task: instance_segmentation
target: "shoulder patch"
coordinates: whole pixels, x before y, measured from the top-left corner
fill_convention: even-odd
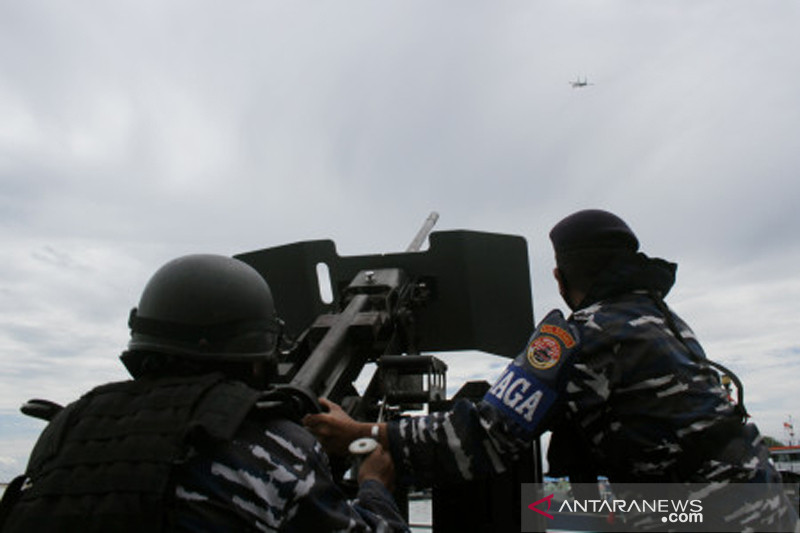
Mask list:
[[[569,331],[569,326],[567,322],[559,311],[553,311],[542,321],[530,341],[525,352],[525,356],[529,364],[536,370],[547,370],[557,365],[568,352],[577,345],[577,340],[574,334]]]
[[[561,348],[558,342],[551,337],[545,336],[538,336],[532,340],[527,349],[526,354],[529,363],[536,369],[545,370],[555,366],[561,358]]]
[[[505,370],[484,397],[484,401],[490,404],[507,420],[512,422],[516,432],[527,438],[541,431],[541,425],[551,408],[558,399],[560,377],[571,352],[575,350],[579,343],[575,330],[559,311],[553,311],[545,317],[536,329],[527,346]]]

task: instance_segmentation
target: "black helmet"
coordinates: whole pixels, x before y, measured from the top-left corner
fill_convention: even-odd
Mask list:
[[[229,257],[214,255],[190,255],[172,260],[160,268],[151,278],[145,287],[138,306],[130,312],[131,339],[122,359],[129,371],[136,377],[140,354],[162,354],[199,362],[242,363],[273,359],[279,331],[272,295],[269,286],[256,270],[243,262]]]

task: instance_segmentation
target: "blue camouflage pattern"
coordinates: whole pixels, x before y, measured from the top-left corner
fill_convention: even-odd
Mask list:
[[[734,509],[728,510],[732,520],[748,520],[741,530],[794,530],[797,524],[796,511],[788,504],[762,438],[755,426],[743,423],[741,413],[721,383],[718,372],[709,366],[697,338],[685,322],[645,291],[636,291],[610,297],[578,310],[567,320],[558,312],[550,313],[540,324],[527,347],[504,372],[483,400],[476,403],[458,401],[451,411],[395,421],[388,425],[391,452],[400,473],[410,482],[424,487],[438,480],[466,480],[502,473],[545,430],[554,429],[550,452],[551,467],[560,468],[559,461],[576,461],[589,466],[593,475],[606,475],[613,483],[706,482],[763,483],[763,498],[749,506],[754,514],[737,518]],[[554,347],[550,326],[569,333],[576,345],[566,350],[562,341],[560,359],[553,365],[546,354],[538,358],[539,368],[533,368],[528,356],[532,347]],[[521,420],[517,407],[535,394],[534,385],[541,392],[540,409],[530,420]],[[515,392],[525,392],[521,399],[509,394],[511,384],[524,377],[531,387],[516,386]],[[680,336],[668,326],[670,320]],[[553,448],[564,445],[563,453]]]
[[[793,531],[798,527],[797,514],[783,492],[780,476],[769,460],[769,451],[755,425],[743,423],[742,413],[723,386],[717,371],[708,364],[706,356],[692,329],[664,304],[645,292],[633,292],[597,302],[575,312],[571,318],[578,330],[582,346],[564,390],[564,410],[559,423],[570,428],[567,438],[578,438],[597,474],[605,475],[617,487],[626,483],[711,483],[707,496],[714,507],[715,517],[722,517],[726,525],[744,531]],[[726,496],[725,486],[731,483],[760,483],[759,496],[746,504]],[[635,524],[635,529],[662,529],[665,524],[646,516]],[[556,441],[557,429],[550,446]]]
[[[673,312],[671,318],[681,337],[677,337],[670,328],[662,311],[647,293],[631,293],[590,305],[574,313],[571,319],[578,329],[583,347],[564,390],[564,419],[579,433],[590,449],[595,463],[604,467],[600,473],[621,481],[652,482],[673,480],[680,461],[688,450],[717,427],[732,427],[740,431],[740,415],[721,383],[717,371],[707,364],[705,354],[692,330]]]
[[[372,480],[362,483],[355,500],[349,501],[331,476],[328,458],[317,440],[305,429],[291,421],[283,419],[272,419],[265,421],[246,420],[232,442],[218,444],[211,450],[196,450],[190,460],[175,469],[175,521],[180,531],[255,531],[306,532],[310,531],[375,532],[409,531],[392,497],[382,484]]]

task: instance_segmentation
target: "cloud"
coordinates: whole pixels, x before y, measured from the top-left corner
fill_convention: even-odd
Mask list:
[[[441,213],[438,229],[470,229],[523,235],[528,238],[536,317],[562,305],[549,271],[554,266],[546,231],[564,215],[587,206],[618,211],[638,233],[647,253],[679,262],[678,283],[668,301],[694,328],[711,356],[733,367],[745,382],[753,411],[767,433],[780,436],[782,418],[797,411],[787,384],[796,375],[798,279],[794,267],[800,258],[797,169],[800,77],[791,67],[798,44],[796,3],[731,1],[645,3],[616,0],[601,2],[468,2],[376,4],[362,1],[298,6],[277,3],[117,2],[103,6],[45,1],[0,6],[0,362],[4,369],[0,407],[14,412],[23,400],[38,394],[65,403],[96,384],[126,376],[116,359],[127,339],[126,319],[149,275],[168,259],[193,251],[232,254],[303,240],[331,238],[342,256],[403,250],[431,210]],[[447,357],[452,383],[499,373],[503,362],[460,354]],[[595,84],[576,91],[567,83],[583,75]]]
[[[0,459],[0,482],[7,482],[24,471],[27,461],[27,451],[31,449],[39,433],[45,425],[43,421],[33,419],[20,416],[5,409],[0,409]]]

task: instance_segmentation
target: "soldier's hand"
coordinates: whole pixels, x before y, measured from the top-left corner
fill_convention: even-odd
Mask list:
[[[394,465],[390,454],[381,446],[379,445],[374,451],[364,459],[359,469],[358,476],[358,480],[359,484],[370,479],[376,480],[384,485],[390,491],[394,491],[395,473]]]
[[[327,453],[331,455],[342,456],[348,454],[348,445],[354,440],[363,436],[362,424],[352,419],[339,405],[324,398],[319,398],[320,404],[329,411],[323,413],[306,415],[301,421],[318,439]]]

